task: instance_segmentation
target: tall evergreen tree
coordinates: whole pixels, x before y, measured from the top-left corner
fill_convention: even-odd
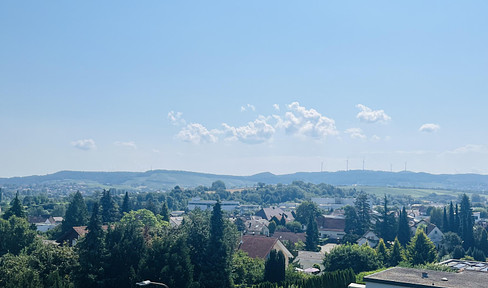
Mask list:
[[[285,257],[282,251],[271,250],[270,255],[265,264],[264,280],[273,283],[277,283],[285,280]]]
[[[383,266],[387,266],[389,261],[388,252],[388,251],[385,244],[383,239],[381,237],[379,241],[379,242],[376,248],[377,249],[375,249],[379,259]]]
[[[75,226],[83,226],[87,224],[88,218],[88,213],[86,204],[81,193],[78,190],[74,195],[70,203],[69,204],[64,217],[61,228],[63,233],[67,232],[70,229]]]
[[[474,240],[473,231],[474,221],[472,215],[472,210],[469,198],[466,194],[463,194],[460,206],[460,216],[459,214],[460,222],[460,235],[463,240],[463,246],[465,250],[466,250],[474,246]]]
[[[452,201],[450,201],[449,210],[449,230],[447,231],[454,232],[455,232],[455,226],[454,228],[455,222],[455,217],[454,210],[454,206]]]
[[[388,206],[388,200],[386,195],[385,193],[384,200],[383,210],[380,217],[380,221],[377,222],[377,229],[380,235],[380,238],[382,238],[386,241],[393,241],[396,235],[397,225],[394,213],[390,213],[390,210]]]
[[[355,202],[355,206],[358,217],[358,222],[359,226],[358,233],[360,235],[362,235],[370,229],[371,222],[370,209],[370,205],[368,201],[368,197],[366,193],[362,190],[357,196]]]
[[[170,220],[170,215],[168,207],[165,201],[164,203],[163,201],[160,214],[162,216],[163,220],[169,222]]]
[[[130,204],[130,199],[127,191],[124,196],[123,201],[121,208],[121,213],[119,214],[123,215],[123,213],[129,213],[131,209]]]
[[[361,230],[359,226],[359,219],[355,207],[349,205],[344,208],[345,212],[345,232],[348,234],[354,234],[359,235],[361,231],[359,230]]]
[[[395,238],[394,244],[391,247],[389,253],[389,265],[392,266],[396,266],[401,262],[404,260],[403,249],[398,239],[399,238]]]
[[[102,209],[101,214],[102,222],[105,223],[111,223],[115,222],[119,220],[119,211],[118,206],[114,199],[112,198],[110,190],[105,190],[102,192],[102,196],[100,200],[100,204]]]
[[[403,207],[400,213],[399,217],[398,230],[397,237],[399,241],[403,246],[407,245],[410,240],[410,229],[408,221],[407,213],[405,207]]]
[[[220,201],[218,201],[214,206],[210,221],[210,235],[207,250],[206,263],[202,268],[204,273],[200,282],[204,288],[219,287],[224,288],[228,288],[232,287],[231,273],[230,268],[231,267],[230,263],[231,257],[230,252],[226,244],[227,244],[224,238],[224,221],[222,213]]]
[[[454,222],[455,224],[453,228],[453,232],[457,233],[458,235],[460,232],[460,217],[459,212],[458,205],[456,202],[455,209],[455,220]]]
[[[318,231],[317,223],[315,220],[315,216],[311,214],[308,221],[306,232],[306,242],[305,249],[308,251],[317,251],[319,242],[319,238]]]
[[[430,240],[422,229],[418,229],[415,236],[412,239],[407,248],[408,260],[412,265],[417,265],[430,263],[434,261],[436,257],[436,251],[434,243]]]
[[[444,205],[443,212],[443,220],[442,231],[445,233],[449,231],[449,227],[450,227],[448,218],[447,214],[447,210],[445,206]]]
[[[12,216],[15,216],[21,218],[27,217],[22,204],[19,198],[19,194],[17,191],[16,194],[15,198],[11,201],[10,206],[10,208],[4,213],[3,217],[6,221],[7,220]]]
[[[0,204],[3,200],[3,191],[1,187],[0,188]]]
[[[104,272],[103,267],[104,245],[104,232],[102,228],[102,223],[100,214],[98,201],[93,206],[92,214],[87,228],[88,232],[84,238],[77,244],[80,267],[79,273],[77,273],[76,281],[80,287],[103,287]]]

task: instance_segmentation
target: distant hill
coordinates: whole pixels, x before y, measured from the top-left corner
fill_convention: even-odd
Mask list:
[[[163,190],[170,189],[177,185],[183,187],[210,186],[213,181],[223,180],[228,188],[252,186],[260,182],[268,184],[288,184],[294,181],[301,181],[315,183],[325,183],[334,185],[355,186],[369,186],[404,187],[447,189],[473,191],[488,191],[488,175],[470,174],[446,174],[438,175],[425,173],[403,172],[366,171],[360,170],[329,172],[300,172],[292,174],[276,175],[268,172],[247,176],[220,175],[185,171],[163,170],[154,170],[145,172],[96,172],[62,171],[49,175],[6,178],[0,178],[0,186],[27,186],[31,185],[38,186],[47,186],[78,185],[83,187],[100,188],[111,187],[132,190]]]

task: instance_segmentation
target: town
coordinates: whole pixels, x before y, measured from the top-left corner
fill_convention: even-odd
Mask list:
[[[439,197],[437,202],[396,195],[375,196],[356,189],[347,190],[324,184],[318,185],[296,181],[288,185],[268,185],[260,182],[253,188],[227,189],[224,182],[219,180],[206,187],[183,189],[177,186],[168,192],[130,193],[111,189],[88,195],[78,191],[67,196],[65,204],[43,195],[22,195],[18,192],[1,189],[2,200],[0,282],[4,287],[133,287],[145,279],[173,287],[352,287],[400,287],[409,284],[445,287],[456,287],[468,278],[472,287],[483,287],[488,275],[487,201],[483,195],[458,193],[458,197]],[[15,266],[17,273],[8,273]]]

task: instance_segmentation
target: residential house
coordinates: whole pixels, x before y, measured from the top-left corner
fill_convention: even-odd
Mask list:
[[[32,216],[28,217],[28,221],[30,224],[34,224],[36,227],[37,231],[44,232],[48,231],[56,227],[56,226],[60,224],[58,221],[58,224],[54,218],[54,217],[48,215],[45,215],[41,216]],[[60,217],[55,217],[58,218]]]
[[[286,232],[276,231],[273,235],[272,237],[279,239],[281,242],[286,241],[287,241],[293,244],[297,243],[301,240],[304,244],[306,241],[306,233],[300,233]]]
[[[336,240],[342,239],[345,234],[344,228],[345,230],[345,217],[341,216],[323,215],[316,218],[320,237],[323,238],[328,238]]]
[[[287,212],[277,207],[271,207],[269,208],[263,208],[256,212],[255,215],[267,220],[270,221],[274,218],[275,218],[279,221],[281,221],[282,217],[285,217],[285,221],[287,222],[294,221],[295,218],[291,212]]]
[[[239,246],[239,250],[246,252],[251,258],[259,258],[264,260],[268,259],[271,251],[273,250],[282,251],[285,257],[285,266],[287,267],[289,262],[289,258],[292,258],[293,256],[285,246],[277,239],[272,237],[258,236],[246,235],[241,236],[241,242]]]
[[[411,227],[411,234],[413,235],[415,234],[417,229],[421,226],[425,227],[425,232],[428,237],[436,246],[438,248],[441,242],[443,237],[443,233],[442,232],[436,225],[429,222],[425,220],[421,220],[419,221],[414,221],[410,223]]]
[[[297,264],[303,269],[314,268],[315,264],[319,265],[321,272],[325,268],[323,265],[324,257],[324,253],[320,252],[302,251],[298,251],[298,256],[294,259],[293,263]]]
[[[256,217],[254,217],[250,220],[248,220],[244,222],[245,228],[246,226],[245,234],[256,235],[260,235],[269,236],[269,230],[268,228],[269,222],[268,220]]]
[[[182,224],[183,220],[183,217],[179,216],[177,217],[170,217],[170,221],[169,222],[171,227],[176,228],[174,227],[178,227]]]
[[[89,231],[88,232],[87,226],[75,226],[70,229],[64,234],[59,238],[55,241],[61,245],[63,245],[66,243],[70,246],[74,246],[78,242],[80,238],[84,237]],[[108,229],[108,225],[102,225],[102,230],[106,230]]]
[[[468,271],[464,271],[456,273],[421,269],[394,267],[389,269],[366,276],[364,276],[363,280],[366,284],[366,288],[402,288],[406,287],[423,288],[432,287],[455,288],[486,288],[488,281],[488,273],[483,273]]]
[[[375,248],[378,244],[380,239],[374,232],[370,231],[368,231],[360,238],[355,242],[360,246],[364,245],[366,242],[370,247]]]

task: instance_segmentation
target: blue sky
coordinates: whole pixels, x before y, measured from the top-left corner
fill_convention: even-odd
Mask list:
[[[239,175],[247,175],[267,171],[278,174],[302,171],[333,171],[349,169],[365,169],[393,171],[408,170],[435,173],[488,173],[488,22],[486,1],[249,1],[90,1],[77,2],[56,1],[1,1],[0,6],[0,136],[0,177],[46,174],[62,170],[107,171],[144,171],[152,169],[171,169]]]

